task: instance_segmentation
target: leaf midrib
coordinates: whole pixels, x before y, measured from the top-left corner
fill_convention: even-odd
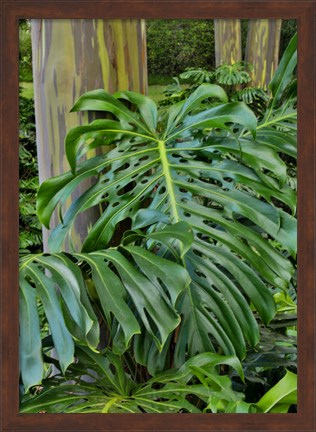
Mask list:
[[[168,160],[166,148],[165,143],[165,141],[159,141],[158,144],[159,152],[161,161],[162,169],[162,173],[165,178],[166,186],[169,196],[169,200],[171,204],[174,219],[176,223],[180,221],[175,194],[173,183],[174,183],[171,174],[170,168],[170,164]]]

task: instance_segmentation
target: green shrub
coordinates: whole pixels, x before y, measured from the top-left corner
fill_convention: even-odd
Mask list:
[[[30,20],[20,20],[19,31],[19,77],[20,81],[28,82],[32,82],[33,78],[32,67],[32,54],[31,33]]]
[[[296,32],[297,30],[297,21],[293,19],[291,20],[282,20],[281,34],[280,39],[280,45],[279,58],[281,59],[282,55],[283,57],[284,52],[288,45],[291,39]]]
[[[252,66],[244,62],[238,62],[232,65],[228,65],[224,64],[219,66],[213,70],[208,70],[200,68],[188,68],[177,77],[173,77],[173,82],[164,90],[165,98],[159,101],[160,108],[174,104],[189,97],[189,96],[200,84],[207,83],[212,83],[222,85],[231,101],[243,101],[253,110],[258,117],[261,117],[265,111],[267,103],[269,98],[267,92],[259,88],[247,87],[251,78],[249,72]],[[182,80],[185,84],[180,83]]]
[[[147,40],[147,55],[149,80],[150,84],[165,84],[163,77],[170,77],[178,75],[187,68],[205,68],[209,70],[215,67],[215,55],[214,24],[214,20],[146,20]],[[282,23],[280,45],[280,58],[281,58],[291,38],[297,30],[296,20],[283,20]],[[243,19],[241,22],[241,38],[242,52],[245,54],[249,19]],[[155,76],[159,77],[158,82]]]
[[[36,147],[36,143],[34,109],[34,101],[20,96],[19,102],[20,116],[19,139],[19,210],[19,232],[20,251],[29,252],[36,252],[42,248],[42,242],[41,225],[38,220],[36,212],[36,195],[38,187],[38,173]]]
[[[178,74],[188,67],[199,67],[214,66],[215,61],[214,52],[214,29],[213,20],[150,20],[146,22],[147,26],[147,48],[148,70],[149,76],[153,75],[172,76]]]

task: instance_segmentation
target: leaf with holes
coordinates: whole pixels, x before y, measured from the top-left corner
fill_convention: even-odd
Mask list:
[[[191,248],[182,251],[182,263],[189,271],[192,281],[187,290],[179,295],[176,306],[182,318],[176,339],[168,338],[168,349],[175,351],[175,365],[183,364],[185,356],[221,348],[225,354],[236,354],[243,359],[248,345],[257,345],[260,331],[249,303],[252,302],[264,323],[269,323],[276,311],[273,297],[266,283],[282,289],[288,285],[294,270],[292,264],[274,245],[273,239],[294,254],[296,246],[296,220],[290,214],[295,208],[295,198],[284,185],[286,174],[285,164],[272,146],[260,145],[254,140],[257,122],[254,114],[245,104],[237,102],[228,103],[224,90],[217,85],[202,84],[186,100],[169,108],[163,123],[158,123],[157,110],[151,100],[144,96],[129,92],[121,92],[112,96],[102,90],[85,93],[77,102],[73,110],[102,110],[114,117],[115,126],[93,122],[86,126],[72,129],[66,137],[67,154],[71,154],[70,163],[72,171],[62,176],[45,181],[38,194],[38,213],[46,227],[55,208],[63,204],[81,181],[90,176],[96,176],[97,182],[92,186],[67,209],[59,226],[53,230],[50,239],[50,246],[53,251],[59,251],[78,214],[98,204],[105,210],[91,229],[83,245],[82,252],[91,252],[108,246],[120,222],[130,220],[139,222],[141,210],[152,211],[153,223],[148,225],[148,214],[140,224],[145,243],[151,241],[149,235],[166,227],[166,217],[173,224],[185,221],[191,225],[194,237]],[[101,140],[116,147],[104,155],[82,162],[80,157],[93,146],[103,145]],[[128,261],[124,260],[117,270],[131,291],[133,282],[128,271]],[[215,99],[220,102],[214,106],[203,109],[205,99]],[[277,199],[290,208],[289,213],[273,204]],[[151,328],[153,341],[161,331]],[[274,172],[275,179],[268,175],[269,170]],[[117,251],[110,256],[115,262]],[[144,316],[142,324],[149,326]]]

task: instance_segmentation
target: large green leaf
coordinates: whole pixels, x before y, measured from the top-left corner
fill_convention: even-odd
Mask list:
[[[44,371],[42,356],[42,347],[40,333],[40,323],[38,313],[38,308],[36,300],[36,294],[35,289],[32,288],[22,276],[20,280],[19,307],[20,321],[24,324],[20,326],[20,341],[19,345],[20,359],[20,368],[25,392],[27,392],[32,385],[40,384],[42,380]]]
[[[125,351],[132,336],[140,332],[140,328],[133,311],[128,307],[127,298],[131,299],[147,331],[155,341],[159,350],[161,350],[167,338],[180,322],[180,318],[158,280],[161,276],[161,265],[165,272],[173,273],[176,279],[166,278],[162,279],[171,297],[175,295],[175,290],[177,290],[176,296],[189,284],[189,279],[185,269],[174,263],[139,248],[131,247],[122,249],[130,253],[134,263],[117,250],[100,251],[88,254],[76,254],[75,256],[89,264],[92,270],[92,277],[106,318],[109,325],[111,324],[111,312],[122,327],[125,337]],[[138,268],[134,265],[139,263],[140,257],[152,263],[151,268],[151,273],[148,274],[146,269]],[[114,267],[118,275],[110,268],[109,263]],[[156,328],[160,334],[156,337]]]
[[[283,55],[279,65],[269,85],[269,87],[272,92],[273,98],[271,104],[271,108],[276,107],[280,101],[283,95],[284,91],[291,81],[293,77],[293,73],[295,68],[297,64],[297,33],[292,38]]]
[[[286,371],[286,375],[273,387],[257,402],[256,406],[264,413],[269,412],[287,412],[290,406],[297,403],[297,376],[293,373],[289,371]]]
[[[111,339],[108,343],[112,344],[114,352],[123,353],[127,349],[133,336],[140,333],[142,324],[160,352],[168,337],[179,324],[180,318],[175,306],[178,297],[191,281],[187,272],[181,265],[156,255],[142,247],[132,245],[98,252],[67,255],[63,253],[49,255],[45,254],[25,256],[21,262],[20,271],[20,343],[21,373],[26,390],[41,382],[44,370],[42,354],[41,331],[36,298],[42,303],[61,369],[64,373],[68,367],[74,360],[74,344],[90,347],[92,357],[100,342],[99,325],[93,305],[96,301],[100,306],[103,317],[111,333]],[[191,236],[191,230],[187,224],[181,223],[182,231],[178,236],[176,226],[173,236],[187,243]],[[92,303],[88,293],[93,299]]]
[[[151,101],[146,97],[129,92],[121,92],[112,96],[101,90],[90,92],[80,98],[75,106],[76,110],[102,110],[115,116],[115,126],[97,121],[85,127],[78,127],[70,131],[66,139],[67,154],[71,154],[72,173],[46,181],[39,190],[38,213],[46,226],[59,200],[64,203],[81,180],[89,176],[97,176],[97,182],[72,204],[63,215],[60,225],[51,232],[50,245],[52,251],[59,251],[78,214],[98,204],[105,210],[89,232],[83,246],[83,252],[92,252],[108,246],[119,223],[125,220],[137,220],[136,226],[142,227],[143,240],[153,246],[156,239],[148,240],[147,236],[166,226],[166,220],[157,215],[165,215],[173,224],[184,220],[192,226],[195,240],[186,255],[182,249],[182,263],[189,271],[192,281],[185,293],[179,296],[177,307],[182,316],[176,353],[177,365],[182,364],[186,354],[191,355],[221,347],[225,354],[238,354],[241,358],[245,356],[247,346],[257,344],[259,332],[249,304],[250,299],[266,324],[275,314],[274,300],[265,283],[281,288],[286,288],[294,271],[292,264],[275,246],[274,241],[294,255],[296,248],[296,221],[292,216],[275,205],[274,200],[279,200],[295,212],[295,198],[292,191],[285,185],[286,167],[274,145],[262,145],[252,139],[256,132],[256,117],[244,103],[221,103],[205,110],[200,106],[204,99],[217,98],[222,102],[226,100],[223,90],[217,86],[205,84],[197,88],[187,100],[170,108],[165,120],[166,127],[157,124],[156,112]],[[134,292],[135,279],[128,271],[128,262],[119,263],[117,250],[111,257],[121,278],[129,288],[129,293]],[[102,144],[116,147],[104,155],[82,162],[80,158],[85,151]],[[167,332],[163,337],[159,329],[155,335],[143,315],[143,323],[153,338],[166,341]],[[148,215],[139,221],[141,209],[153,212],[153,222],[148,225]],[[131,109],[124,105],[124,101],[132,105]],[[159,319],[152,309],[154,321]],[[244,129],[238,133],[238,125]]]
[[[62,371],[64,372],[67,368],[74,360],[74,342],[68,329],[60,306],[59,297],[55,287],[55,282],[45,271],[42,263],[39,263],[41,256],[36,255],[35,257],[26,256],[21,265],[20,270],[20,283],[24,292],[27,290],[32,291],[35,289],[37,295],[40,299],[44,307],[45,313],[47,318]],[[32,327],[32,331],[26,332],[22,331],[20,335],[20,340],[21,346],[25,348],[21,353],[22,358],[27,356],[33,345],[33,338],[38,341],[40,329],[36,322],[35,318],[33,318]],[[27,324],[27,318],[23,313],[23,307],[20,316],[20,328]],[[34,363],[42,364],[43,360],[39,357],[35,359],[33,356]],[[24,359],[21,362],[21,367],[28,366]],[[27,370],[22,370],[22,378],[27,375]],[[81,309],[81,316],[85,314],[85,310]],[[33,308],[32,315],[36,313]]]
[[[287,371],[284,377],[267,392],[261,398],[256,404],[245,402],[245,394],[233,390],[231,379],[225,375],[219,375],[215,374],[211,364],[205,364],[198,366],[192,366],[191,369],[194,374],[203,384],[207,388],[212,390],[209,397],[207,406],[203,411],[215,413],[219,412],[226,413],[287,413],[291,405],[297,404],[297,377],[294,373]]]
[[[257,131],[256,142],[264,149],[271,149],[280,154],[286,155],[286,160],[289,161],[288,155],[295,159],[297,156],[297,87],[295,75],[295,70],[297,63],[297,34],[295,34],[291,40],[281,60],[273,78],[269,86],[272,93],[268,107],[262,118],[258,124]],[[284,175],[280,179],[283,185],[284,179]],[[244,137],[251,134],[245,132]]]

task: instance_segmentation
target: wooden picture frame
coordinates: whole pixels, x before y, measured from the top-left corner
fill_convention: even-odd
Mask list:
[[[315,164],[316,129],[315,94],[316,75],[315,64],[315,13],[316,5],[314,0],[290,1],[286,0],[246,1],[144,0],[1,0],[1,188],[1,270],[2,386],[2,431],[128,431],[274,431],[315,431],[315,243],[315,187],[316,183]],[[298,316],[298,414],[134,414],[19,414],[18,386],[19,368],[18,340],[18,162],[18,23],[20,18],[202,18],[271,18],[298,19],[298,132],[298,220],[299,224],[298,239],[298,283],[299,291]]]

